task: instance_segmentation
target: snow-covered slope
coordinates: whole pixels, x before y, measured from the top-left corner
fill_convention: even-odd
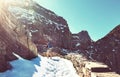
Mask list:
[[[17,55],[17,57],[20,59],[16,60],[15,60],[9,63],[11,64],[13,68],[12,69],[7,71],[3,73],[0,73],[0,77],[79,77],[76,72],[71,61],[67,60],[62,58],[56,57],[49,58],[40,56],[40,55],[36,58],[31,60],[27,60],[22,58]]]

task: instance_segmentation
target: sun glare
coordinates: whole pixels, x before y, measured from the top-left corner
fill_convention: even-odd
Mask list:
[[[29,5],[31,0],[0,0],[0,8],[6,8],[7,6],[7,9],[10,5],[14,6],[18,6],[16,5],[21,6],[28,6]]]
[[[0,7],[1,9],[5,8],[9,6],[9,3],[13,0],[0,0]]]

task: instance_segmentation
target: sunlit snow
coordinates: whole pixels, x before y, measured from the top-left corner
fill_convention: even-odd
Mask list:
[[[4,73],[0,73],[0,77],[79,77],[76,72],[71,61],[61,58],[57,57],[47,58],[48,57],[43,57],[39,55],[38,57],[31,60],[27,60],[22,58],[16,54],[14,53],[15,56],[18,57],[18,60],[15,60],[9,63],[12,65],[12,69],[5,72]]]

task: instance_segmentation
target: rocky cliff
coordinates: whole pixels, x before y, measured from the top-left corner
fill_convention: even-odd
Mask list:
[[[29,59],[30,59],[37,56],[37,50],[40,52],[44,51],[46,49],[48,42],[51,42],[51,46],[56,47],[70,49],[71,47],[71,33],[69,30],[69,28],[67,22],[61,17],[57,15],[53,12],[44,8],[31,0],[13,0],[7,1],[1,0],[0,3],[1,4],[0,7],[0,60],[1,58],[0,65],[0,70],[1,72],[6,70],[6,69],[10,68],[10,64],[7,62],[16,59],[16,58],[13,54],[13,52],[19,55],[24,58]]]
[[[31,59],[37,56],[37,49],[34,43],[33,44],[31,40],[26,34],[26,30],[17,20],[14,16],[14,15],[9,12],[8,9],[9,8],[7,4],[9,4],[4,1],[5,0],[1,0],[0,3],[1,4],[0,7],[0,72],[2,72],[8,69],[8,68],[12,68],[11,67],[9,63],[9,61],[16,59],[16,58],[13,54],[13,52],[17,54],[18,54],[24,58],[29,59]]]
[[[111,68],[119,73],[120,73],[120,65],[119,67],[120,63],[120,58],[119,60],[120,56],[120,25],[119,25],[116,27],[109,33],[104,37],[96,42],[94,46],[95,52],[94,50],[95,54],[93,57],[96,59],[98,60],[96,61],[101,61],[105,63],[111,67]]]
[[[66,21],[67,20],[65,20],[61,17],[57,15],[53,12],[44,8],[38,4],[32,1],[32,0],[27,1],[25,0],[21,0],[23,1],[20,5],[20,1],[18,0],[19,6],[17,4],[15,5],[12,4],[8,9],[20,23],[22,27],[23,25],[29,32],[31,36],[32,41],[37,45],[39,51],[45,50],[43,49],[47,44],[49,42],[53,43],[52,44],[52,46],[56,47],[65,48],[69,49],[71,44],[71,31],[70,33],[68,25]],[[27,4],[23,6],[23,3]]]
[[[29,59],[30,59],[37,56],[37,50],[40,52],[46,51],[46,48],[49,42],[50,42],[52,47],[55,47],[62,48],[74,51],[80,53],[82,53],[89,59],[103,62],[110,66],[112,69],[120,73],[120,62],[119,58],[120,54],[119,51],[120,45],[120,35],[119,33],[120,29],[120,25],[118,26],[103,38],[95,42],[93,42],[89,35],[87,31],[82,31],[77,34],[72,34],[70,31],[66,20],[60,16],[57,15],[53,12],[49,10],[44,8],[35,2],[34,2],[31,0],[13,0],[7,1],[1,0],[0,3],[3,5],[0,5],[0,72],[7,70],[9,68],[11,68],[9,63],[8,62],[8,61],[16,59],[16,57],[12,54],[13,52],[16,53],[24,58]]]
[[[105,63],[106,64],[110,67],[112,67],[110,68],[118,73],[120,73],[120,65],[119,67],[120,63],[120,51],[119,53],[120,49],[119,50],[120,46],[120,25],[119,25],[116,27],[104,37],[95,42],[91,40],[91,39],[86,31],[83,31],[77,34],[72,34],[72,44],[73,50],[77,51],[75,50],[77,50],[78,53],[81,53],[89,59],[94,61],[94,60]]]
[[[120,49],[120,25],[119,25],[116,27],[104,37],[95,42],[91,40],[87,32],[85,31],[83,31],[77,34],[73,34],[72,37],[73,37],[72,39],[73,43],[72,41],[73,50],[74,50],[80,53],[84,54],[84,56],[88,57],[86,58],[94,61],[104,62],[103,63],[107,64],[110,68],[118,73],[120,73],[120,58],[119,60],[120,56],[120,51],[119,53]]]
[[[83,30],[83,31],[80,32],[76,34],[72,34],[72,49],[74,50],[78,50],[78,52],[83,52],[88,49],[89,45],[90,47],[93,42],[88,33],[88,32]]]

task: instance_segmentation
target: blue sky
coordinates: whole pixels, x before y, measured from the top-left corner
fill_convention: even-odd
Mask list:
[[[87,30],[89,33],[92,39],[96,41],[97,40],[103,37],[108,33],[116,26],[119,24],[120,24],[120,0],[35,0],[37,1],[44,7],[53,11],[58,15],[61,16],[67,20],[70,30],[73,33],[77,33],[81,31],[82,30]]]

